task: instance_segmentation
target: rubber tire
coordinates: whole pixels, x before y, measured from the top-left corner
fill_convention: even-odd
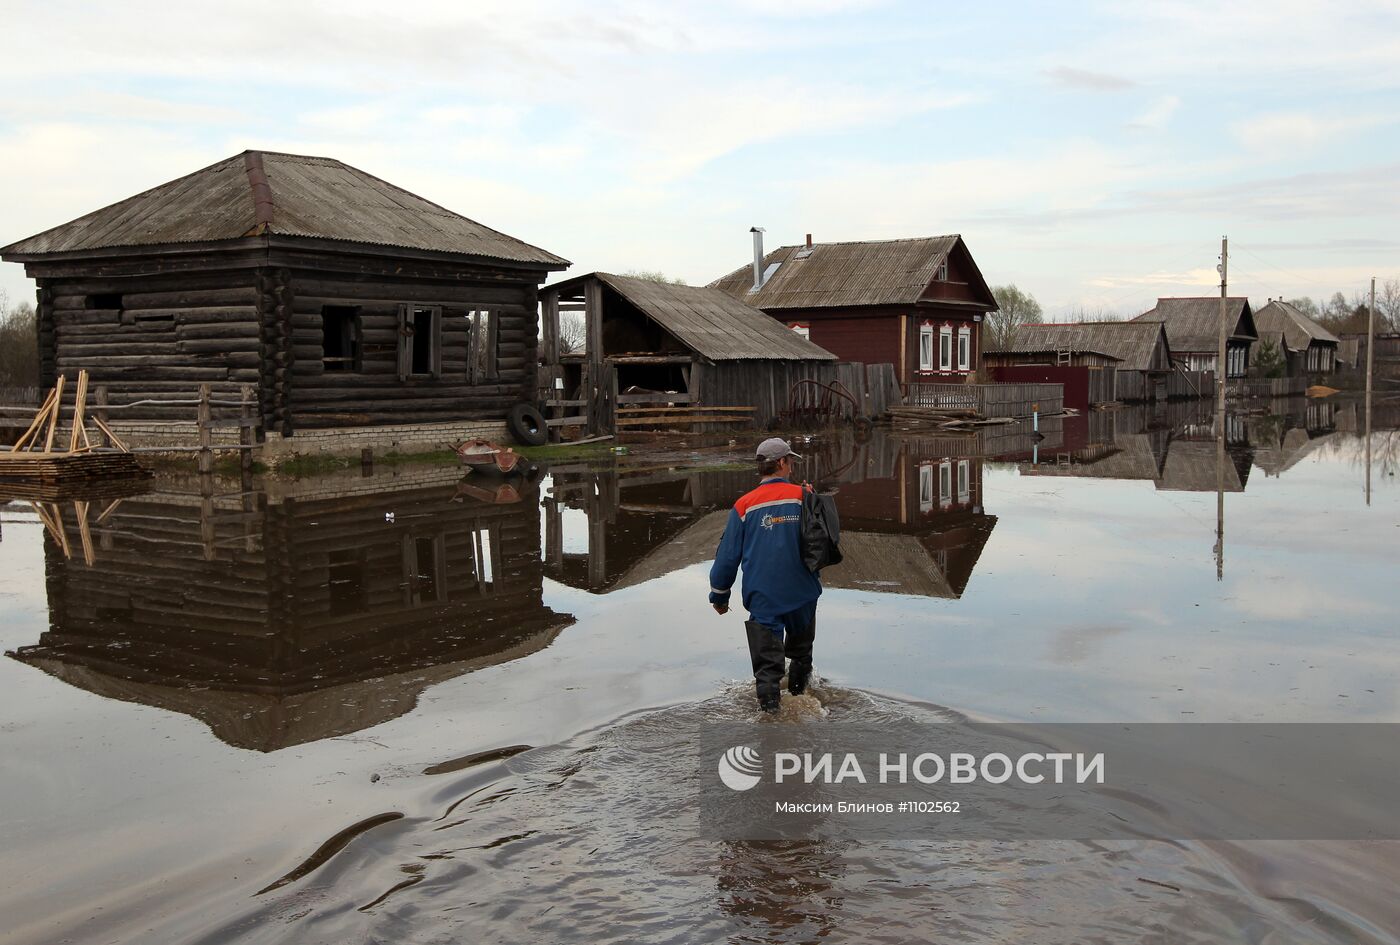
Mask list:
[[[548,429],[544,416],[533,406],[527,403],[519,403],[511,408],[506,417],[507,429],[515,440],[522,445],[535,446],[544,445],[548,440]]]

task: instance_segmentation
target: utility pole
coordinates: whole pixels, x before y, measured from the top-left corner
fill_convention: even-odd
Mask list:
[[[1225,448],[1226,402],[1226,374],[1228,298],[1228,237],[1222,237],[1219,271],[1221,275],[1221,294],[1216,372],[1217,388],[1216,431],[1217,437],[1217,529],[1215,551],[1218,581],[1223,580],[1224,526],[1224,492],[1226,452]]]
[[[1371,278],[1368,318],[1365,402],[1365,452],[1366,474],[1366,502],[1369,507],[1371,500],[1371,459],[1372,393],[1373,378],[1375,310],[1375,276]]]

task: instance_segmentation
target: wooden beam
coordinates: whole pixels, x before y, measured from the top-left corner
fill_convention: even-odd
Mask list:
[[[77,452],[83,429],[83,419],[88,383],[88,373],[85,369],[79,371],[75,399],[75,405],[69,441],[69,452]]]
[[[55,401],[50,416],[43,453],[48,453],[52,452],[52,445],[54,440],[61,408],[62,391],[65,383],[65,375],[59,375],[55,383],[54,392]]]

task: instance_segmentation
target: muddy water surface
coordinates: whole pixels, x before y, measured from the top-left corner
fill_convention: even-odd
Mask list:
[[[153,492],[87,508],[61,503],[62,535],[23,501],[0,508],[2,771],[0,940],[18,942],[691,941],[1396,941],[1395,844],[1257,843],[1100,842],[839,844],[715,842],[699,833],[692,801],[697,773],[681,734],[706,721],[752,719],[740,615],[719,618],[705,606],[706,569],[728,505],[753,481],[744,469],[687,470],[634,461],[616,470],[554,468],[540,491],[515,502],[442,469],[259,484],[250,498],[235,483],[206,498],[195,483],[158,480]],[[1353,411],[1329,409],[1234,422],[1224,470],[1198,417],[1121,414],[1025,436],[814,441],[808,474],[838,489],[849,561],[830,573],[820,610],[815,698],[789,702],[777,724],[982,718],[1049,721],[1399,721],[1394,557],[1400,522],[1391,432],[1375,435],[1370,505]],[[1224,552],[1217,550],[1217,483],[1227,489]]]

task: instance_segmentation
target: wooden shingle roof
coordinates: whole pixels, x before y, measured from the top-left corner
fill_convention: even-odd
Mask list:
[[[1117,369],[1139,371],[1168,369],[1169,350],[1160,323],[1106,321],[1081,323],[1020,325],[1009,345],[999,350],[1009,353],[1039,353],[1063,350],[1094,352],[1118,359]],[[1156,357],[1160,344],[1163,357]]]
[[[567,260],[472,220],[335,159],[270,152],[247,151],[0,249],[7,259],[19,260],[51,254],[231,240],[267,235],[316,238],[353,243],[458,254],[554,270],[567,268]]]
[[[1281,335],[1288,351],[1302,351],[1315,341],[1324,344],[1338,345],[1340,341],[1335,335],[1292,305],[1281,300],[1274,300],[1253,314],[1254,320],[1261,337]]]
[[[812,246],[783,246],[765,255],[764,270],[778,266],[758,292],[753,292],[752,266],[744,266],[714,281],[710,285],[763,310],[886,305],[913,305],[922,299],[937,275],[940,266],[963,241],[957,234],[936,237],[856,242],[817,243]],[[974,290],[988,301],[982,308],[993,311],[996,307],[989,291],[973,264]]]
[[[714,288],[690,286],[599,272],[547,287],[568,289],[589,278],[596,278],[695,352],[711,360],[836,360],[836,356],[799,335],[769,315]]]
[[[1158,322],[1164,324],[1172,350],[1182,354],[1190,352],[1213,352],[1217,351],[1220,314],[1220,298],[1207,297],[1159,298],[1155,308],[1134,318],[1133,322]],[[1247,297],[1229,297],[1226,302],[1230,339],[1242,341],[1256,341],[1258,334]]]

